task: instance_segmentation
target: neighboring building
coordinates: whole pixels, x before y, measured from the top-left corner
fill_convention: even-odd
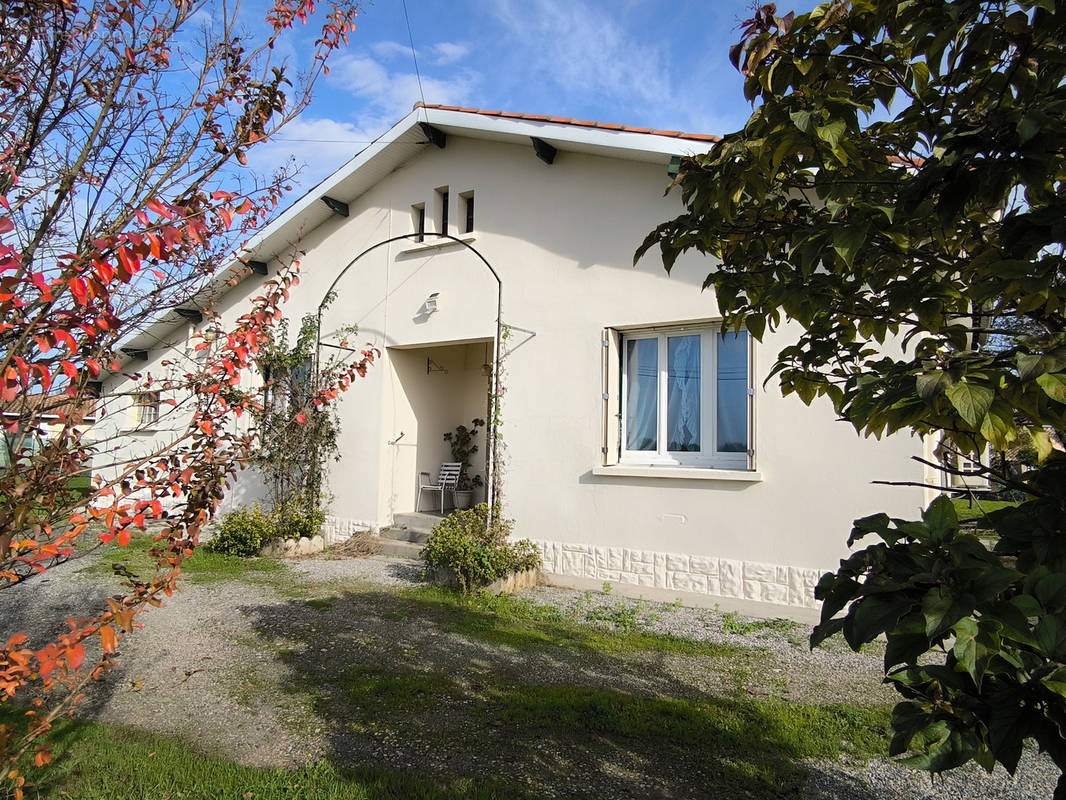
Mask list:
[[[3,443],[0,447],[0,471],[23,466],[41,451],[47,441],[61,435],[65,428],[76,432],[79,440],[90,447],[94,444],[94,437],[92,427],[96,421],[95,400],[87,399],[78,402],[63,394],[38,394],[22,395],[0,407],[0,415],[4,423]],[[79,489],[87,491],[90,473],[87,469],[84,474],[68,476]]]
[[[776,352],[798,334],[788,324],[758,344],[745,334],[720,336],[715,298],[700,285],[715,263],[698,255],[683,256],[668,276],[654,254],[633,267],[633,253],[649,230],[682,211],[679,192],[664,196],[673,159],[708,149],[714,137],[428,105],[411,114],[278,218],[250,243],[254,260],[267,263],[299,239],[304,274],[286,313],[294,322],[315,309],[341,271],[364,250],[396,235],[447,231],[461,242],[425,236],[379,246],[357,261],[336,284],[337,299],[323,317],[325,335],[353,322],[383,356],[339,401],[341,462],[331,467],[331,530],[337,535],[389,525],[395,514],[414,510],[419,471],[434,472],[450,456],[442,434],[488,413],[498,309],[498,283],[467,244],[486,258],[502,282],[502,319],[510,332],[503,349],[504,514],[516,520],[515,533],[542,544],[547,571],[566,580],[614,581],[656,590],[810,607],[819,574],[838,565],[853,518],[879,511],[913,518],[927,499],[922,488],[873,485],[874,480],[925,483],[922,441],[902,433],[879,441],[862,439],[822,401],[807,409],[796,396],[781,398],[775,379],[764,385]],[[127,346],[141,358],[134,368],[166,372],[159,362],[185,357],[192,324],[173,312]],[[226,321],[235,318],[262,282],[250,278],[216,299]],[[146,447],[173,427],[162,420],[132,427],[128,447]],[[244,473],[231,502],[244,503],[260,494],[254,473]]]

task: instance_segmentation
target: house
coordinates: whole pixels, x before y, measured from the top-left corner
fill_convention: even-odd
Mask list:
[[[92,449],[95,443],[93,426],[97,419],[94,399],[73,400],[64,393],[21,394],[11,402],[0,405],[0,416],[3,422],[3,441],[0,447],[0,474],[15,470],[5,478],[14,478],[35,463],[45,470],[43,474],[61,479],[67,489],[82,497],[90,488],[91,470],[72,475],[64,473],[46,454],[40,456],[50,441],[61,437],[72,450],[80,444]]]
[[[398,513],[414,511],[420,471],[434,473],[450,456],[442,434],[477,417],[486,418],[496,373],[502,398],[502,453],[503,515],[515,519],[515,533],[539,542],[552,579],[577,586],[614,582],[653,597],[740,601],[811,609],[817,579],[844,555],[852,519],[879,511],[911,518],[926,503],[925,489],[872,484],[873,480],[926,483],[924,468],[910,457],[925,453],[923,442],[903,433],[877,441],[862,439],[823,402],[809,408],[765,381],[778,350],[798,334],[787,325],[758,344],[743,332],[721,336],[715,298],[700,287],[713,262],[697,254],[681,258],[669,276],[654,255],[633,266],[633,252],[650,229],[682,210],[678,193],[663,194],[678,156],[706,151],[714,137],[548,117],[419,104],[408,116],[265,228],[249,245],[260,272],[299,239],[304,274],[286,313],[294,320],[315,311],[332,288],[338,298],[322,314],[323,341],[348,324],[383,353],[368,375],[339,400],[341,460],[330,471],[330,535],[387,527]],[[126,348],[147,371],[186,351],[198,322],[187,310],[167,314]],[[130,425],[129,447],[146,447],[167,432],[159,420],[142,417],[152,398],[104,418]],[[260,285],[254,274],[234,288],[214,289],[224,320],[237,316]],[[228,503],[244,503],[262,494],[254,473],[246,471]]]

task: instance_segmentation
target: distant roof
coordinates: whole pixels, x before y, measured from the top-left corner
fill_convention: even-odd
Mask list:
[[[583,127],[645,134],[708,142],[719,142],[721,137],[713,135],[661,130],[630,126],[620,124],[581,120],[543,115],[535,115],[515,112],[491,110],[416,102],[415,108],[422,108],[478,114],[493,117],[499,117],[540,122],[546,122]]]
[[[44,393],[20,395],[10,402],[0,406],[0,413],[6,417],[13,417],[33,415],[48,418],[72,418],[75,423],[95,421],[95,398],[85,397],[79,402],[70,398],[64,393],[45,394]]]

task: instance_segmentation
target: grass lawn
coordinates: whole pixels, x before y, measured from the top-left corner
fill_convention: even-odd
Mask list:
[[[1020,503],[1013,501],[977,500],[972,501],[968,498],[953,498],[952,501],[960,522],[967,522],[977,520],[994,511],[1004,508],[1016,506]]]
[[[80,721],[60,721],[51,739],[55,762],[45,769],[30,768],[24,772],[30,784],[26,788],[26,799],[73,798],[80,800],[254,800],[295,800],[300,797],[321,800],[405,800],[412,797],[428,800],[493,800],[507,798],[509,794],[488,782],[477,782],[466,779],[437,780],[410,773],[380,769],[336,769],[326,761],[296,771],[246,767],[198,752],[182,740],[125,727]],[[0,722],[16,713],[11,709],[0,709]]]
[[[195,583],[205,583],[257,575],[267,577],[284,573],[288,570],[281,560],[266,558],[244,558],[219,554],[204,546],[197,548],[193,556],[186,558],[182,565],[183,579]],[[86,569],[90,574],[103,575],[114,575],[114,566],[119,565],[141,576],[150,575],[155,569],[155,559],[148,555],[154,544],[151,534],[132,537],[126,548],[113,543],[107,546],[101,557]]]
[[[670,787],[671,794],[761,800],[798,795],[807,781],[806,759],[867,758],[887,753],[890,708],[855,695],[856,702],[788,701],[783,693],[789,678],[758,635],[792,636],[795,623],[728,620],[728,631],[752,636],[751,646],[697,640],[648,630],[654,620],[680,607],[579,597],[566,609],[513,596],[465,595],[434,587],[390,587],[353,580],[301,581],[279,560],[227,558],[203,549],[186,562],[190,582],[230,581],[229,595],[244,583],[249,596],[239,604],[242,625],[219,646],[234,649],[235,661],[195,691],[208,691],[198,704],[227,700],[251,720],[268,754],[289,736],[313,762],[298,769],[253,768],[237,764],[193,715],[184,738],[90,721],[64,721],[56,730],[53,766],[27,773],[36,784],[26,797],[90,800],[268,800],[272,798],[419,798],[431,800],[635,797],[651,796],[657,786]],[[149,537],[139,537],[126,548],[112,548],[89,569],[106,576],[114,563],[142,573],[152,569]],[[232,618],[215,615],[209,625],[234,625]]]

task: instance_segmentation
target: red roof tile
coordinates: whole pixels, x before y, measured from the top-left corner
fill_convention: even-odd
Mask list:
[[[593,121],[501,111],[432,104],[424,104],[420,102],[415,106],[431,109],[468,113],[507,118],[522,119],[532,121],[544,121],[576,126],[654,135],[690,140],[709,142],[719,141],[720,137],[708,134],[698,134],[675,131],[664,131],[611,123],[602,123]]]

